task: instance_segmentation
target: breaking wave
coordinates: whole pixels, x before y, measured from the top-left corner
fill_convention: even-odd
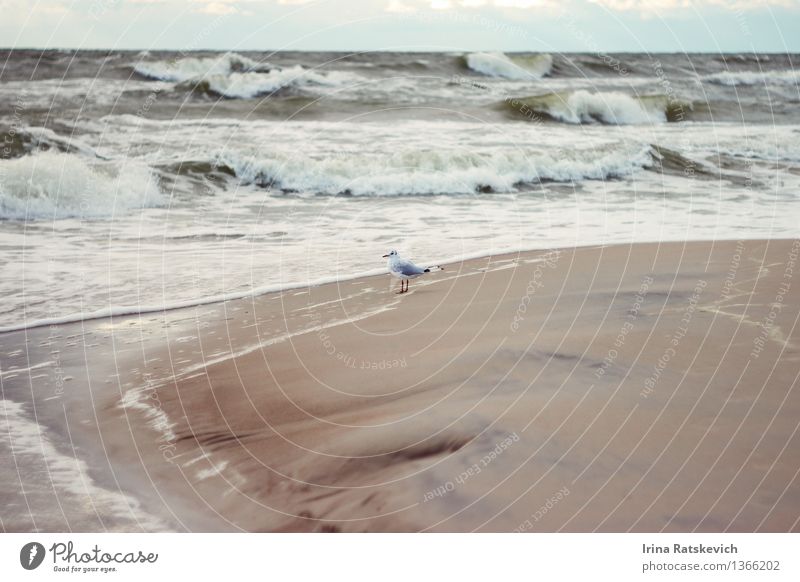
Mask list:
[[[36,151],[57,151],[65,153],[74,153],[96,157],[102,157],[94,149],[75,138],[62,136],[50,129],[42,127],[26,127],[24,128],[12,128],[7,131],[0,131],[0,143],[3,156],[6,160],[20,157]]]
[[[796,85],[800,84],[800,71],[788,70],[790,71],[753,71],[733,72],[727,71],[706,76],[705,79],[711,83],[728,86],[738,86],[742,85],[746,86],[761,85]]]
[[[235,72],[266,70],[273,68],[268,65],[262,64],[235,53],[227,53],[216,57],[198,58],[177,58],[167,61],[140,62],[134,66],[134,70],[141,75],[153,79],[174,82],[182,82],[197,78],[201,78],[207,75],[228,75]]]
[[[361,78],[356,75],[338,71],[322,72],[310,70],[300,65],[281,68],[258,62],[234,53],[230,53],[214,58],[187,58],[138,64],[134,66],[136,72],[149,78],[176,83],[178,88],[186,89],[197,93],[232,99],[249,99],[275,92],[285,88],[291,88],[338,86],[354,82]]]
[[[43,152],[14,159],[0,162],[0,175],[4,176],[0,184],[0,219],[57,219],[73,217],[99,218],[130,210],[162,205],[165,201],[159,189],[157,180],[149,168],[140,164],[91,161],[79,156],[62,153]]]
[[[292,192],[333,195],[377,196],[441,194],[471,194],[477,192],[515,192],[522,185],[548,181],[567,182],[590,179],[604,179],[626,176],[652,163],[648,145],[618,142],[607,146],[560,152],[537,150],[506,149],[495,151],[414,149],[391,154],[350,154],[346,156],[314,157],[283,152],[269,154],[259,153],[249,156],[231,153],[218,157],[217,170],[232,173],[243,183]]]
[[[480,52],[468,54],[464,57],[466,65],[469,69],[487,76],[516,80],[540,79],[549,73],[553,64],[552,56],[547,53],[527,56],[516,56],[510,57],[500,52]]]
[[[313,72],[298,65],[290,68],[272,70],[267,73],[261,73],[249,72],[207,76],[195,83],[190,88],[194,91],[234,99],[248,99],[272,93],[288,87],[298,88],[309,87],[333,87],[340,86],[353,81],[353,76],[346,73],[335,72],[325,73]]]
[[[566,93],[551,93],[544,95],[506,100],[506,106],[515,114],[532,117],[531,113],[557,121],[571,124],[598,123],[618,125],[664,123],[670,121],[681,121],[692,109],[692,103],[672,100],[665,96],[659,95],[635,97],[621,92],[599,92],[593,93],[583,90]]]

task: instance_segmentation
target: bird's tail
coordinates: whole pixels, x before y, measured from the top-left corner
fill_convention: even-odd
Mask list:
[[[434,271],[444,271],[443,267],[439,266],[433,266],[428,268],[427,268],[423,271],[426,273],[428,273]]]

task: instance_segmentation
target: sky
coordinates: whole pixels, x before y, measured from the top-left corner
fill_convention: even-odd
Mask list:
[[[13,0],[0,0],[0,45],[7,47],[65,48],[269,50],[365,51],[382,50],[429,51],[471,51],[480,50],[554,52],[800,52],[800,0]]]

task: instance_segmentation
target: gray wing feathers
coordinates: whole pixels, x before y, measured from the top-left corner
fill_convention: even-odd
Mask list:
[[[402,259],[396,261],[392,266],[392,271],[408,276],[413,275],[417,275],[425,273],[425,270],[421,268],[409,261]]]

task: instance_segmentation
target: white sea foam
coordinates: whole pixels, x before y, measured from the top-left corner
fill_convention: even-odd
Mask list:
[[[663,123],[667,121],[665,109],[666,101],[654,101],[650,103],[620,92],[601,92],[593,93],[583,90],[579,90],[563,96],[555,95],[548,98],[541,111],[554,118],[569,123],[576,124],[599,121],[606,124],[619,125],[657,123]]]
[[[356,271],[345,275],[323,277],[312,281],[260,286],[241,291],[161,304],[112,307],[98,310],[30,321],[0,328],[0,333],[16,331],[50,325],[57,325],[115,317],[161,312],[190,307],[194,307],[264,295],[270,293],[288,291],[334,283],[341,283],[361,278],[388,274],[386,268]],[[204,368],[209,365],[248,353],[268,343],[274,343],[301,334],[323,329],[317,326],[309,330],[303,330],[275,338],[233,354],[227,353],[216,359],[206,358],[201,364],[184,369],[180,373],[185,374]],[[449,264],[488,256],[486,250],[467,253],[462,253],[446,256],[429,257],[428,263]],[[126,393],[121,403],[122,408],[139,408],[143,411],[146,404],[145,389],[135,389]],[[153,411],[149,411],[152,427],[169,436],[172,426],[167,418]],[[374,315],[379,311],[363,313],[350,319],[327,323],[325,327],[331,327],[346,322],[356,321]],[[508,253],[527,250],[537,250],[539,246],[533,245],[528,247],[510,247],[497,252]]]
[[[110,490],[97,484],[88,473],[88,467],[83,460],[64,454],[57,449],[43,427],[28,417],[22,404],[5,399],[0,399],[0,436],[11,451],[16,462],[28,469],[40,469],[42,473],[42,485],[59,496],[60,502],[86,506],[88,512],[101,516],[110,514],[116,517],[135,522],[136,525],[147,531],[162,531],[167,527],[161,520],[144,512],[136,499],[119,491]]]
[[[144,164],[122,162],[114,163],[88,159],[77,155],[49,152],[43,152],[19,158],[0,162],[0,219],[58,219],[70,217],[106,217],[129,210],[161,205],[164,201],[156,180],[150,169]]]
[[[31,325],[155,311],[212,302],[290,287],[336,275],[343,280],[384,263],[378,257],[393,246],[436,260],[462,252],[489,252],[581,243],[681,239],[689,227],[694,238],[796,237],[797,225],[791,212],[775,212],[777,201],[796,201],[798,177],[787,170],[777,174],[760,160],[799,160],[797,125],[749,127],[744,141],[740,125],[695,123],[637,126],[507,123],[495,125],[449,121],[360,122],[314,121],[277,122],[266,119],[156,119],[128,115],[78,122],[81,142],[116,159],[135,154],[139,163],[167,172],[177,161],[200,162],[197,172],[219,157],[240,173],[241,185],[234,179],[211,183],[207,191],[191,191],[182,175],[169,176],[183,192],[171,200],[169,209],[115,216],[111,238],[108,221],[85,221],[77,234],[71,221],[58,221],[32,232],[6,223],[2,241],[6,249],[1,324],[12,330]],[[724,215],[717,212],[721,195],[717,181],[694,181],[689,189],[681,177],[637,170],[637,161],[648,162],[649,144],[657,144],[703,162],[723,151],[750,159],[741,163],[753,177],[752,188],[723,190],[742,199],[728,203]],[[623,176],[630,172],[630,179],[542,185],[530,191],[492,194],[475,193],[475,185],[513,185],[515,177],[536,175],[547,178]],[[248,180],[288,187],[308,186],[296,196],[248,185]],[[308,195],[349,190],[353,193],[380,197],[372,204],[360,196],[338,197]],[[429,198],[401,195],[413,191],[433,193]]]
[[[92,105],[111,105],[125,100],[128,93],[159,91],[169,88],[171,84],[157,81],[139,80],[127,78],[121,79],[63,78],[59,75],[55,78],[46,78],[34,81],[0,81],[0,99],[7,103],[24,103],[25,107],[30,109],[43,108],[52,112],[54,117],[59,117],[58,112],[65,108],[77,106],[87,110]]]
[[[207,479],[218,475],[222,475],[228,465],[228,461],[224,460],[218,464],[211,462],[209,468],[199,470],[196,474],[196,478],[199,482]]]
[[[172,61],[160,61],[138,64],[133,67],[138,73],[153,79],[178,83],[192,82],[203,83],[208,90],[220,96],[231,98],[246,99],[266,94],[288,87],[329,86],[339,86],[362,79],[357,75],[339,71],[324,72],[311,70],[299,65],[281,68],[259,63],[235,53],[230,53],[214,58],[185,58]]]
[[[747,71],[733,72],[727,71],[706,76],[705,79],[710,82],[721,85],[731,86],[776,85],[798,85],[800,82],[800,71],[789,70],[787,71]]]
[[[212,92],[225,97],[247,99],[274,92],[286,87],[325,86],[336,86],[355,81],[355,76],[340,72],[321,73],[307,70],[298,65],[293,67],[282,69],[276,69],[267,73],[247,72],[224,75],[215,75],[206,77],[208,87]]]
[[[33,320],[9,326],[0,327],[0,333],[4,333],[29,328],[40,327],[48,325],[57,325],[104,318],[160,312],[189,307],[193,307],[262,295],[273,292],[304,288],[354,279],[359,277],[372,276],[386,272],[384,268],[375,270],[365,271],[342,277],[340,276],[325,277],[310,282],[281,284],[254,287],[248,290],[208,296],[182,301],[167,302],[162,304],[151,304],[114,306],[97,310],[70,314],[62,316]],[[136,403],[134,398],[129,404]]]
[[[51,148],[64,152],[71,152],[80,154],[91,157],[102,157],[97,153],[95,149],[73,136],[61,136],[51,129],[42,127],[26,127],[21,131],[31,137],[32,145],[40,147]]]
[[[138,62],[133,69],[138,73],[149,78],[174,82],[181,82],[213,75],[226,75],[236,72],[269,69],[268,65],[261,64],[241,55],[234,53],[227,53],[222,56],[202,58],[188,57],[178,58],[168,61]]]
[[[143,413],[147,420],[147,424],[155,431],[161,434],[159,442],[173,442],[177,437],[173,430],[176,425],[163,410],[160,405],[153,404],[154,399],[153,394],[157,396],[156,387],[145,386],[145,387],[138,388],[126,391],[120,401],[118,407],[124,410],[137,410]]]
[[[322,194],[348,193],[352,195],[375,196],[434,194],[471,194],[486,187],[496,192],[515,192],[517,184],[547,180],[564,182],[587,179],[601,179],[628,175],[640,169],[650,162],[647,147],[637,143],[622,142],[609,146],[555,152],[548,150],[515,148],[496,149],[489,151],[466,149],[410,149],[405,151],[369,154],[361,153],[345,156],[313,157],[304,151],[301,155],[279,151],[270,154],[262,150],[249,157],[227,152],[217,161],[232,168],[241,182],[274,187],[285,190]]]
[[[467,66],[474,71],[488,76],[504,78],[514,80],[526,80],[542,78],[550,72],[552,65],[552,57],[548,54],[541,54],[529,56],[520,56],[510,57],[500,52],[479,52],[468,54],[465,58]]]
[[[23,368],[12,368],[4,369],[0,366],[0,378],[10,379],[11,377],[15,377],[21,374],[30,377],[30,373],[39,369],[48,367],[53,365],[54,361],[47,361]]]

